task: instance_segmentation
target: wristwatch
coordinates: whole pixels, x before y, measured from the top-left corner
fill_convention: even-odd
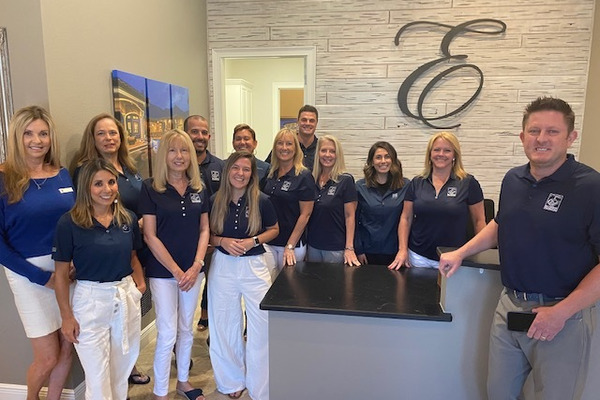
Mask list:
[[[294,250],[294,245],[290,244],[287,244],[286,247],[288,250]]]
[[[254,247],[256,247],[260,245],[260,242],[258,236],[255,236],[252,238],[254,242]]]

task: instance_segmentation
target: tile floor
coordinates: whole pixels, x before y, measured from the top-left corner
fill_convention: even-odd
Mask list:
[[[206,342],[210,329],[203,332],[198,332],[194,326],[194,343],[192,351],[192,359],[194,363],[193,367],[190,372],[190,383],[195,387],[203,389],[206,400],[229,400],[228,396],[220,393],[216,390],[211,363],[210,364],[209,351]],[[152,340],[148,345],[141,349],[137,364],[138,369],[149,375],[152,379],[150,383],[146,385],[129,385],[129,395],[131,400],[153,400],[154,396],[152,392],[153,388],[153,358],[154,354],[155,340]],[[175,363],[172,362],[169,399],[185,399],[185,397],[177,394],[175,390],[176,380],[176,370]],[[249,392],[245,391],[240,400],[250,400]],[[199,315],[199,306],[197,315],[194,321],[197,322]]]

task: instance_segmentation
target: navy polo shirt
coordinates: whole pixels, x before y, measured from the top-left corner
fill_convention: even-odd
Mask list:
[[[270,164],[255,157],[255,159],[257,167],[257,172],[259,181],[266,177],[268,173],[270,168]]]
[[[237,203],[229,202],[229,211],[224,222],[224,230],[219,236],[231,238],[244,239],[249,237],[247,232],[248,224],[248,216],[249,210],[247,204],[247,199],[246,194],[239,199]],[[259,206],[262,222],[261,229],[254,236],[258,235],[265,232],[266,228],[277,224],[277,216],[274,208],[267,195],[260,193],[259,202]],[[265,252],[264,246],[262,244],[252,248],[241,256],[248,256],[258,255]],[[218,250],[225,254],[229,254],[223,247],[217,246]]]
[[[424,257],[434,260],[440,260],[436,250],[438,246],[459,247],[466,243],[467,224],[470,217],[469,206],[483,201],[483,193],[479,183],[471,174],[460,180],[452,174],[436,196],[436,192],[430,177],[417,176],[410,182],[405,195],[405,201],[413,201],[413,219],[409,236],[409,249]]]
[[[141,215],[137,210],[140,192],[142,184],[142,177],[137,173],[130,172],[125,166],[122,165],[123,173],[120,172],[117,180],[120,197],[123,204],[126,208],[134,212],[139,218]],[[74,170],[73,179],[75,189],[77,189],[77,182],[81,167],[81,165]]]
[[[404,184],[402,188],[393,191],[388,189],[385,193],[381,193],[377,187],[367,187],[365,179],[361,179],[356,182],[357,197],[358,201],[356,217],[355,246],[355,254],[376,254],[395,255],[398,251],[398,226],[406,191],[408,187],[409,180],[404,177]]]
[[[132,224],[119,226],[113,223],[107,228],[102,225],[94,219],[92,228],[84,228],[74,224],[70,213],[65,213],[58,221],[55,234],[52,258],[56,261],[69,262],[73,261],[76,271],[75,279],[80,280],[99,282],[114,282],[119,281],[133,272],[131,265],[131,254],[133,250],[141,249],[142,241],[137,218],[131,211]]]
[[[144,215],[154,215],[156,219],[156,234],[181,270],[186,271],[191,267],[195,259],[200,233],[200,226],[201,214],[209,212],[209,203],[206,190],[198,192],[188,187],[184,195],[180,195],[174,187],[167,183],[165,193],[156,192],[152,186],[153,178],[144,180],[140,196],[139,211]],[[146,276],[153,278],[170,278],[174,276],[150,253],[145,264]]]
[[[344,173],[339,176],[337,183],[330,179],[321,189],[317,188],[318,192],[307,228],[308,245],[319,250],[334,251],[344,250],[346,242],[346,228],[344,208],[345,204],[350,202],[357,201],[357,194],[354,179],[352,175]]]
[[[278,179],[278,171],[274,171],[273,177],[262,180],[262,191],[268,195],[275,209],[279,225],[279,235],[268,244],[277,246],[285,246],[295,226],[300,214],[300,201],[314,201],[316,197],[316,186],[312,175],[309,170],[304,170],[298,175],[295,174],[294,168]],[[304,232],[295,247],[300,246],[300,241],[306,244],[306,232]]]
[[[318,139],[315,134],[315,139],[307,148],[300,142],[300,146],[303,153],[303,165],[307,168],[312,172],[314,164],[314,160],[316,152],[317,145]],[[272,153],[271,151],[265,160],[265,162],[270,163],[272,158]]]
[[[597,263],[600,252],[600,174],[591,168],[576,161],[570,154],[567,161],[553,174],[538,181],[530,174],[529,164],[514,168],[505,175],[502,183],[497,217],[499,249],[502,282],[506,287],[529,293],[541,293],[554,297],[567,297]]]
[[[206,153],[206,157],[199,166],[202,180],[204,184],[207,191],[207,199],[218,190],[220,186],[221,178],[224,168],[225,162],[219,158],[213,155],[207,150]]]

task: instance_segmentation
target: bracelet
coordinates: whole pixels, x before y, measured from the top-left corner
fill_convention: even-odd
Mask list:
[[[200,259],[200,260],[198,259],[193,260],[195,261],[193,262],[198,263],[202,266],[200,267],[204,267],[205,265],[205,264],[204,260]]]
[[[345,247],[345,250],[350,251],[354,251],[354,248],[352,247]]]

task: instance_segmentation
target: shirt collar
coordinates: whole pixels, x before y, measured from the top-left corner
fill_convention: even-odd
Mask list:
[[[564,181],[570,179],[571,177],[572,170],[575,165],[576,161],[573,154],[567,154],[567,159],[563,163],[554,173],[549,176],[543,178],[539,181],[551,180],[556,181]],[[520,168],[517,172],[518,176],[533,182],[538,181],[531,175],[530,168],[530,163],[527,163]]]

